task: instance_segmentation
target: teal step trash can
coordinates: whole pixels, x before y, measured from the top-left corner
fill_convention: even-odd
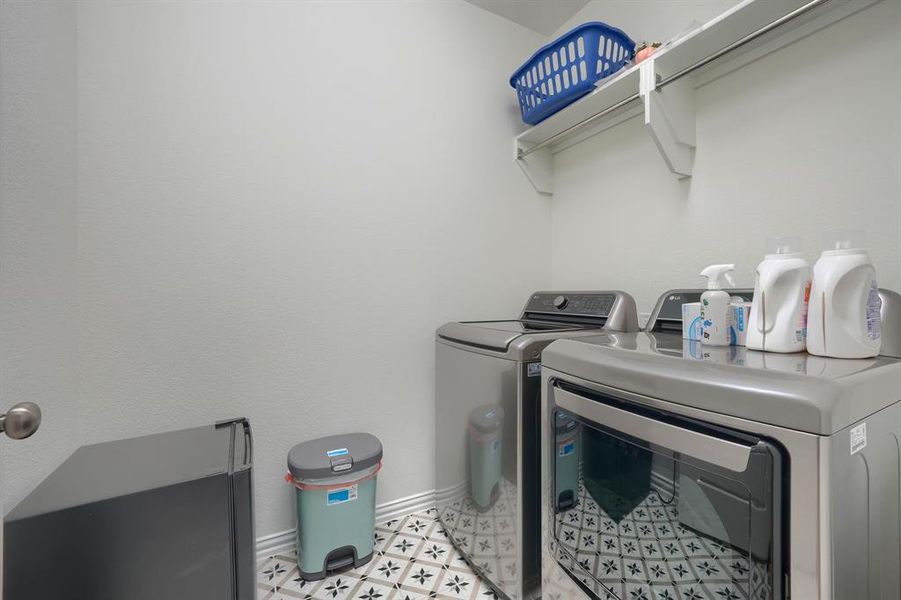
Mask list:
[[[580,461],[580,439],[581,426],[576,420],[563,412],[557,412],[555,420],[556,445],[555,458],[555,492],[556,508],[558,512],[563,512],[572,508],[577,504],[578,496]]]
[[[486,404],[474,408],[469,414],[469,454],[471,489],[471,497],[478,510],[483,511],[491,507],[499,494],[501,477],[502,441],[504,414],[503,408],[495,404]]]
[[[373,556],[376,485],[377,475],[380,470],[383,452],[381,442],[374,436],[365,432],[327,437],[309,441],[293,446],[288,456],[289,474],[285,477],[295,488],[297,519],[297,549],[300,578],[310,581],[323,579],[328,573],[346,568],[359,567],[367,563]]]

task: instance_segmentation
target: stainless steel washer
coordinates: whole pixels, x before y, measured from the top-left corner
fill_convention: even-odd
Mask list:
[[[596,335],[602,331],[636,331],[638,327],[635,300],[624,292],[537,292],[530,297],[518,320],[447,323],[436,331],[436,502],[439,518],[457,549],[500,595],[515,600],[537,596],[540,582],[539,464],[540,358],[542,349],[556,339]]]
[[[542,355],[543,411],[542,415],[544,592],[546,598],[632,598],[751,599],[881,599],[901,596],[901,360],[884,356],[865,360],[841,360],[798,354],[761,353],[740,347],[715,348],[683,340],[677,334],[644,332],[556,341]],[[560,418],[575,420],[581,432],[578,500],[574,506],[559,506],[557,468]]]

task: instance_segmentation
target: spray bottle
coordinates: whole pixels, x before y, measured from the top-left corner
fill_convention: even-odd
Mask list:
[[[720,264],[709,266],[702,271],[701,275],[708,278],[707,290],[701,296],[701,303],[700,310],[702,325],[701,342],[706,345],[719,346],[730,346],[729,325],[730,299],[729,293],[723,290],[723,280],[728,283],[729,287],[734,287],[734,282],[729,273],[735,269],[735,264]]]

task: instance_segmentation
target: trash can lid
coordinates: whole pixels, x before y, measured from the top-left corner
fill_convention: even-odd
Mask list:
[[[331,436],[312,440],[295,445],[288,454],[288,470],[297,479],[321,479],[361,471],[376,465],[382,458],[383,452],[381,442],[374,436],[367,433],[353,433]]]
[[[576,428],[577,422],[566,413],[557,411],[556,416],[556,421],[555,426],[556,434],[564,434]]]
[[[479,433],[493,433],[502,427],[504,418],[504,412],[503,408],[496,404],[485,404],[472,409],[469,414],[469,422]]]

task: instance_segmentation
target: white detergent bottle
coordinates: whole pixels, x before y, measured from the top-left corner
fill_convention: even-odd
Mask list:
[[[814,266],[808,317],[807,349],[810,354],[839,358],[865,358],[877,356],[881,348],[881,303],[873,265],[866,250],[854,242],[853,236],[842,236],[832,250],[825,250]]]
[[[734,287],[734,283],[729,273],[734,270],[734,264],[710,265],[702,271],[701,275],[708,278],[708,289],[701,295],[700,312],[702,322],[701,339],[702,344],[714,346],[730,346],[729,328],[730,302],[730,294],[722,289],[724,280],[730,287]]]
[[[757,268],[755,288],[750,314],[746,345],[749,349],[783,353],[800,352],[806,350],[808,300],[810,292],[811,279],[809,263],[800,255],[800,240],[796,238],[774,238],[769,240],[768,253]]]

